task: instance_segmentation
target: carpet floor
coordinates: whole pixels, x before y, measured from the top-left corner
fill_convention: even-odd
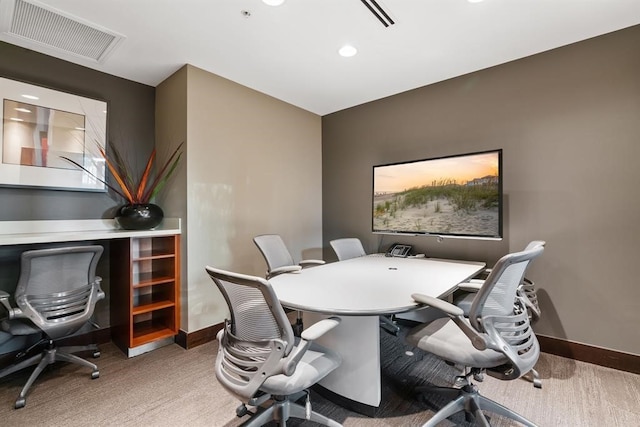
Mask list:
[[[0,426],[129,426],[136,427],[159,426],[207,426],[236,427],[246,420],[235,417],[237,402],[217,382],[214,372],[217,342],[211,342],[187,351],[175,344],[129,359],[111,342],[101,346],[101,357],[95,360],[100,370],[100,378],[91,381],[89,369],[61,362],[46,370],[36,382],[27,397],[26,407],[18,410],[13,409],[14,402],[31,370],[22,371],[0,381]],[[482,394],[514,410],[541,426],[640,426],[640,376],[543,353],[537,365],[543,384],[543,389],[536,389],[528,380],[500,381],[489,377],[477,384]],[[382,404],[377,418],[371,418],[349,411],[312,392],[313,409],[338,421],[346,427],[367,426],[418,426],[428,420],[437,408],[446,403],[433,396],[419,397],[414,391],[415,386],[431,384],[449,387],[458,371],[435,357],[405,344],[401,338],[381,333],[382,374],[383,378]],[[490,421],[496,427],[518,425],[495,414]],[[467,425],[462,415],[446,421],[440,425]],[[315,426],[313,422],[292,420],[288,425]]]

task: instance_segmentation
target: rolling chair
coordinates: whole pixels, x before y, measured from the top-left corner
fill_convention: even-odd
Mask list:
[[[522,297],[531,323],[535,323],[540,317],[541,313],[538,302],[535,282],[524,276],[517,290],[518,295]],[[469,315],[469,311],[477,292],[481,287],[486,279],[487,275],[491,272],[491,269],[487,269],[479,276],[482,278],[475,278],[463,283],[459,284],[458,288],[466,293],[455,298],[453,303],[463,309],[465,317]],[[535,388],[542,388],[542,382],[538,373],[535,369],[531,369],[531,380]],[[524,250],[527,250],[539,245],[545,246],[545,241],[531,241]]]
[[[219,347],[215,365],[216,377],[224,388],[243,402],[236,410],[236,416],[252,415],[243,426],[261,426],[271,421],[277,422],[279,426],[286,426],[286,421],[291,417],[306,419],[331,427],[340,427],[340,424],[312,410],[307,389],[320,380],[340,365],[341,359],[337,354],[312,342],[340,323],[339,318],[329,318],[316,323],[301,333],[301,337],[295,339],[291,325],[273,289],[267,280],[257,277],[234,273],[207,266],[206,270],[224,297],[230,313],[230,319],[225,320],[224,328],[217,335]],[[294,403],[305,397],[305,406]],[[250,412],[247,406],[255,407],[255,412]]]
[[[358,238],[341,238],[339,239],[330,240],[330,245],[336,254],[339,261],[350,259],[367,255],[362,244]],[[399,333],[400,329],[391,316],[380,315],[380,327],[387,332],[396,335]]]
[[[286,273],[294,273],[299,271],[304,268],[325,264],[325,260],[317,260],[313,259],[307,260],[301,260],[297,265],[294,261],[290,253],[280,235],[274,234],[264,234],[256,236],[253,240],[263,256],[267,264],[267,269],[266,278],[268,279],[276,275]],[[299,336],[303,328],[302,317],[302,313],[297,310],[294,328],[295,335]]]
[[[521,377],[532,370],[538,359],[540,351],[539,345],[531,326],[524,299],[517,291],[528,266],[531,261],[543,253],[544,245],[538,244],[523,251],[503,256],[495,265],[475,297],[467,318],[461,308],[439,299],[419,294],[411,295],[416,301],[440,310],[448,316],[415,327],[407,334],[407,342],[452,364],[464,366],[464,373],[456,378],[456,388],[434,387],[419,387],[418,391],[436,393],[452,400],[440,410],[423,426],[433,426],[458,412],[465,411],[468,420],[473,417],[479,425],[489,426],[482,409],[510,418],[528,426],[536,426],[532,422],[500,404],[480,395],[477,388],[470,380],[482,381],[484,373],[502,380],[513,380]]]
[[[54,341],[72,335],[90,321],[96,302],[104,298],[105,294],[100,287],[101,278],[95,275],[96,266],[103,251],[102,246],[77,246],[24,251],[21,256],[21,270],[14,297],[17,307],[12,307],[9,302],[9,294],[0,291],[0,302],[8,312],[8,316],[1,324],[1,329],[14,336],[41,333],[44,339],[17,357],[22,360],[35,346],[47,342],[43,351],[5,368],[0,371],[1,378],[33,365],[37,365],[19,395],[15,403],[15,409],[24,407],[26,403],[26,396],[35,380],[46,367],[58,361],[75,363],[92,369],[91,379],[99,378],[99,371],[96,365],[71,353],[90,350],[94,352],[94,357],[99,357],[97,345],[56,347]]]

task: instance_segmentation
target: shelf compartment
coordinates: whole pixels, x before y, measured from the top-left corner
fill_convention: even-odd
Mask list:
[[[160,284],[150,287],[135,288],[134,291],[132,303],[132,314],[135,315],[141,313],[155,310],[169,306],[175,305],[175,300],[176,296],[173,287],[173,282]]]
[[[173,236],[168,236],[166,237],[142,238],[135,239],[132,243],[132,258],[134,261],[141,260],[167,258],[175,258],[175,245]]]

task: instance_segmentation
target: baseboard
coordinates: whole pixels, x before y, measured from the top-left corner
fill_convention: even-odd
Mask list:
[[[553,337],[536,334],[541,347],[541,351],[547,353],[615,369],[633,373],[640,374],[640,356],[636,355],[570,341]]]
[[[191,333],[180,330],[175,340],[177,344],[186,349],[189,349],[206,343],[215,340],[217,334],[223,327],[223,323],[219,323]]]

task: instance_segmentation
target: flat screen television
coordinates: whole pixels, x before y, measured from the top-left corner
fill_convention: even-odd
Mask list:
[[[372,198],[373,204],[372,229],[374,233],[420,235],[433,235],[447,237],[502,239],[502,149],[471,153],[373,166],[373,189]]]

